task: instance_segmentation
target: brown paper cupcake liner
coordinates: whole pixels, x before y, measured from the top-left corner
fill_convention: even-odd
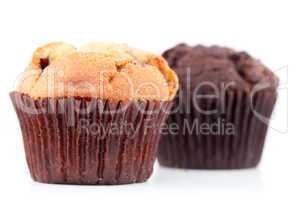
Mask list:
[[[174,123],[178,125],[179,131],[174,133],[169,131],[162,135],[160,141],[158,157],[158,161],[162,165],[170,167],[202,169],[230,169],[249,168],[257,166],[261,158],[268,126],[268,120],[271,116],[274,105],[276,101],[276,93],[273,91],[265,91],[259,92],[251,99],[247,92],[230,91],[226,92],[223,112],[221,108],[220,100],[214,99],[203,99],[197,103],[204,110],[210,110],[215,109],[218,111],[213,114],[208,114],[201,112],[196,112],[193,102],[190,114],[186,112],[182,106],[183,112],[178,111],[170,115],[167,121],[170,124]],[[194,123],[198,129],[190,129]]]
[[[146,181],[152,173],[157,151],[160,134],[159,129],[165,120],[171,107],[171,102],[148,101],[131,103],[122,101],[117,102],[107,101],[89,98],[46,98],[33,100],[29,96],[15,92],[10,95],[19,119],[23,136],[26,158],[31,176],[35,180],[40,182],[49,183],[86,184],[125,184]]]

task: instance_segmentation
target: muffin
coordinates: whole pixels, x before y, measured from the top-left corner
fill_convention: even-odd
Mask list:
[[[230,169],[249,168],[257,166],[261,158],[268,126],[268,122],[273,110],[277,95],[276,90],[278,83],[277,77],[259,61],[253,58],[247,52],[238,52],[232,49],[218,46],[212,46],[208,47],[200,45],[192,47],[185,44],[180,44],[163,53],[163,56],[178,76],[180,85],[179,93],[175,100],[174,106],[171,114],[167,120],[169,127],[168,131],[163,134],[160,141],[158,159],[160,164],[169,167],[204,169]]]
[[[103,43],[91,43],[78,48],[68,44],[59,42],[60,43],[51,43],[37,49],[34,53],[31,61],[19,80],[15,91],[11,92],[10,95],[20,123],[24,143],[26,158],[31,176],[35,181],[47,183],[83,184],[123,184],[147,181],[152,173],[160,136],[160,128],[167,116],[178,87],[177,77],[162,57],[121,44]]]

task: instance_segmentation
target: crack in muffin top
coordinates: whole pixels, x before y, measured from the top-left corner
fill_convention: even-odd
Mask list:
[[[27,94],[33,98],[62,97],[90,97],[108,100],[154,100],[165,101],[172,100],[176,94],[178,87],[178,80],[176,75],[169,67],[166,61],[160,56],[144,51],[130,47],[125,44],[105,43],[98,42],[90,43],[78,48],[66,43],[60,42],[56,42],[40,47],[34,52],[30,63],[19,80],[16,91]]]

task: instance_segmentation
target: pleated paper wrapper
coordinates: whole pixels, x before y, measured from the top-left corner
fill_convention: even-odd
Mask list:
[[[168,124],[177,124],[179,131],[170,131],[163,134],[160,141],[158,159],[160,164],[168,167],[201,169],[232,169],[249,168],[257,166],[261,158],[265,141],[268,125],[268,121],[272,113],[274,105],[276,101],[276,92],[266,90],[257,93],[251,98],[248,93],[241,91],[228,91],[225,95],[223,109],[222,111],[219,99],[202,99],[197,102],[197,106],[204,110],[217,110],[217,112],[210,114],[203,112],[197,112],[195,106],[195,102],[190,102],[191,108],[189,113],[183,104],[180,105],[177,98],[173,108],[180,107],[182,111],[173,112],[167,120]]]
[[[160,126],[164,123],[170,109],[171,109],[171,102],[149,101],[139,101],[133,102],[101,100],[90,98],[69,97],[67,98],[51,98],[33,99],[26,95],[16,92],[10,93],[20,124],[23,137],[26,158],[31,176],[36,181],[47,183],[80,184],[123,184],[139,182],[144,182],[151,176],[156,155],[160,136]]]

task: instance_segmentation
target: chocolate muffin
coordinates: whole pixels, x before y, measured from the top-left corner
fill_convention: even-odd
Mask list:
[[[232,49],[218,46],[212,46],[208,47],[200,45],[192,47],[185,44],[180,44],[166,51],[163,56],[178,75],[180,84],[179,93],[176,98],[172,113],[167,120],[169,127],[168,131],[161,137],[158,159],[160,164],[165,166],[183,168],[210,169],[228,169],[249,168],[257,166],[261,158],[269,121],[277,96],[276,90],[278,81],[274,74],[263,65],[260,61],[253,58],[246,52],[238,52]]]
[[[171,107],[171,102],[177,92],[178,84],[177,77],[161,56],[135,49],[123,44],[99,43],[90,43],[78,49],[66,43],[52,43],[39,48],[34,52],[32,60],[20,79],[17,88],[10,95],[19,119],[22,132],[27,162],[32,178],[37,181],[47,183],[90,184],[122,184],[146,181],[152,173],[160,136],[159,131],[166,118]]]

